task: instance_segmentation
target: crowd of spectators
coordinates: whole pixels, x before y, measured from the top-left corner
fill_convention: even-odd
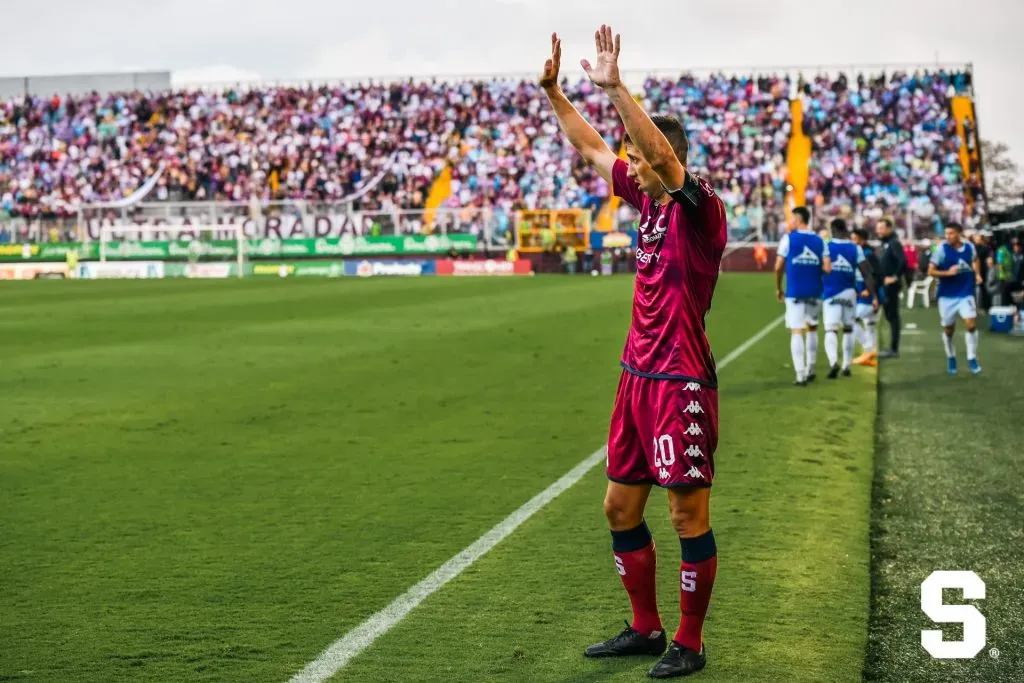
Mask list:
[[[873,217],[910,212],[920,223],[953,220],[970,223],[973,211],[968,211],[963,173],[959,156],[961,143],[950,107],[953,94],[966,92],[971,86],[969,73],[931,72],[870,77],[859,75],[852,81],[842,74],[834,78],[822,76],[799,84],[799,93],[805,104],[804,131],[811,138],[813,147],[807,195],[808,201],[834,215],[846,209]]]
[[[561,134],[539,87],[528,81],[495,79],[482,81],[289,87],[18,98],[0,103],[0,215],[33,218],[74,215],[79,204],[120,199],[132,193],[161,166],[164,170],[148,201],[342,200],[357,191],[369,179],[384,175],[354,208],[385,211],[423,208],[432,183],[447,163],[451,169],[451,190],[445,208],[600,208],[610,193],[606,183],[584,165]],[[740,233],[781,215],[787,182],[786,153],[791,131],[790,98],[798,96],[805,100],[804,130],[814,141],[807,199],[825,211],[910,211],[925,216],[963,212],[965,192],[958,156],[959,143],[949,105],[952,93],[970,88],[969,75],[939,72],[850,79],[842,75],[795,82],[786,77],[681,76],[675,79],[649,78],[643,88],[648,109],[682,117],[690,139],[690,168],[709,178],[727,204],[733,228]],[[565,84],[566,92],[614,149],[621,143],[622,130],[614,110],[598,88],[582,81]]]

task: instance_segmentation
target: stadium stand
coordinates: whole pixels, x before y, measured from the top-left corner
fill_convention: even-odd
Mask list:
[[[134,192],[161,165],[165,170],[147,201],[336,200],[350,195],[369,178],[381,176],[381,181],[352,206],[362,210],[489,208],[504,210],[579,207],[600,210],[610,193],[605,183],[582,164],[561,135],[539,88],[531,82],[497,78],[477,81],[221,89],[14,97],[0,104],[0,220],[71,217],[82,204],[115,200]],[[970,73],[943,72],[847,77],[842,74],[795,81],[786,76],[730,77],[720,74],[646,79],[643,96],[650,110],[682,116],[691,140],[690,166],[710,179],[727,205],[735,238],[762,226],[769,239],[776,234],[787,192],[787,147],[791,134],[791,99],[802,99],[804,131],[813,141],[806,200],[825,216],[855,213],[866,216],[907,212],[927,221],[970,218],[958,154],[962,145],[949,105],[954,94],[971,92]],[[618,149],[622,133],[611,105],[587,81],[574,82],[564,87],[613,148]],[[444,192],[431,186],[444,175]]]

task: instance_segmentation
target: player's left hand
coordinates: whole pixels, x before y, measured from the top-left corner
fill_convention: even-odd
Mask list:
[[[621,83],[617,61],[620,49],[620,37],[617,33],[613,38],[611,26],[603,25],[595,33],[595,43],[597,50],[596,64],[592,65],[587,59],[581,60],[581,65],[590,80],[595,84],[606,89],[618,87]]]
[[[897,282],[898,278],[895,276],[888,276],[884,278],[884,284],[887,285],[891,285]]]
[[[880,303],[878,299],[874,298],[871,303],[873,312],[877,313],[879,311],[880,307]]]
[[[776,292],[777,300],[780,302],[784,302],[784,294],[783,290],[779,289]]]
[[[982,285],[983,283],[983,279],[980,275],[976,274],[976,284],[978,285]]]

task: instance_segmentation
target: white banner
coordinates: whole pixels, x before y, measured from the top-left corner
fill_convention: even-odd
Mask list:
[[[78,277],[84,279],[162,279],[164,275],[164,263],[156,261],[142,261],[130,262],[83,262],[78,267]]]

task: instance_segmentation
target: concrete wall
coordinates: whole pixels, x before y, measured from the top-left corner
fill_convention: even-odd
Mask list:
[[[170,71],[152,71],[145,72],[106,73],[19,77],[0,77],[0,98],[7,99],[28,94],[45,97],[54,95],[81,94],[97,91],[102,94],[113,92],[141,90],[163,91],[171,89]]]

